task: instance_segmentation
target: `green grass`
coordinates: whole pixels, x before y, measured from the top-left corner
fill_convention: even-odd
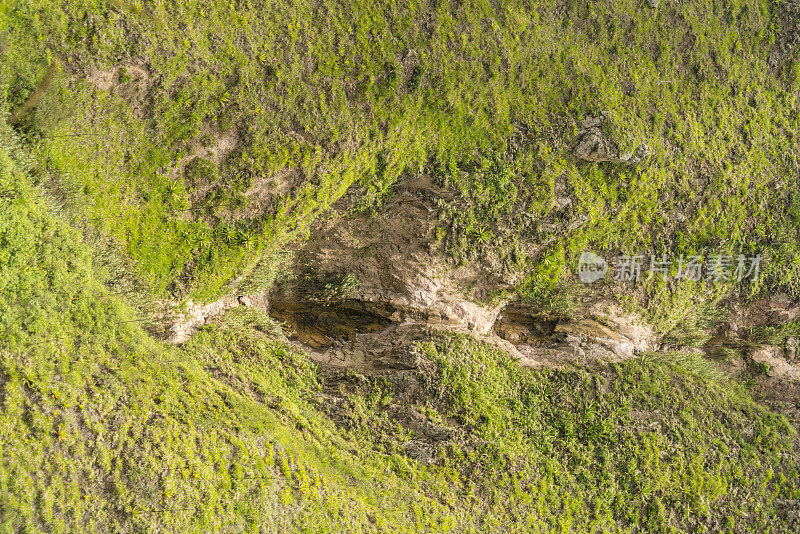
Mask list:
[[[204,332],[181,350],[151,341],[136,324],[133,312],[96,281],[90,254],[76,231],[52,216],[12,155],[16,142],[5,131],[0,153],[0,185],[3,191],[0,272],[0,341],[0,439],[4,456],[0,472],[0,528],[7,532],[208,531],[262,532],[295,529],[340,531],[359,524],[394,524],[406,532],[435,520],[446,512],[422,509],[415,520],[408,509],[383,510],[375,499],[375,488],[406,496],[409,488],[382,476],[381,465],[363,461],[348,440],[309,403],[308,396],[319,389],[319,380],[305,356],[258,333],[271,323],[245,317],[230,321],[230,326]]]
[[[743,390],[693,357],[659,357],[630,361],[601,374],[522,369],[500,350],[463,336],[441,336],[419,346],[423,364],[414,373],[420,394],[404,401],[404,383],[349,374],[338,386],[319,373],[307,356],[269,337],[277,331],[273,322],[252,310],[240,310],[205,328],[182,348],[167,347],[145,336],[129,308],[98,282],[90,253],[77,232],[58,219],[25,174],[24,152],[6,129],[0,149],[1,256],[0,261],[0,447],[0,529],[10,532],[203,531],[270,532],[290,531],[355,532],[663,531],[724,530],[790,531],[797,526],[776,511],[775,499],[797,499],[796,431],[782,418],[754,404]],[[387,407],[404,403],[435,425],[455,430],[434,445],[438,460],[428,466],[409,457],[403,445],[421,436],[388,416]],[[335,406],[324,401],[334,391],[340,400]]]
[[[534,523],[544,521],[554,526],[570,524],[572,529],[611,531],[630,522],[647,531],[719,529],[721,519],[756,530],[773,528],[772,498],[793,498],[798,466],[781,455],[790,449],[797,432],[782,418],[770,414],[747,398],[699,356],[678,358],[668,355],[649,360],[627,362],[600,376],[582,372],[520,372],[515,363],[498,351],[483,348],[466,339],[458,339],[428,351],[440,368],[434,383],[444,390],[441,400],[449,406],[446,413],[474,430],[483,443],[476,448],[488,462],[483,471],[491,474],[483,487],[492,492],[495,486],[517,490],[518,502],[538,501]],[[542,478],[551,482],[549,490],[537,493]],[[742,482],[744,478],[760,481],[753,488]],[[752,418],[757,420],[753,437],[748,434]],[[559,510],[550,516],[542,510]]]
[[[688,5],[664,4],[655,11],[642,2],[501,4],[326,3],[320,15],[308,4],[249,6],[213,1],[185,5],[159,1],[141,3],[59,2],[7,2],[4,14],[4,95],[13,110],[33,91],[52,54],[62,58],[65,67],[39,105],[20,125],[38,160],[39,171],[69,192],[70,205],[88,222],[109,233],[159,293],[167,289],[205,299],[221,294],[235,276],[251,272],[261,251],[268,255],[288,240],[305,235],[303,230],[352,184],[358,183],[364,208],[381,204],[402,172],[432,172],[437,181],[463,193],[464,201],[443,207],[440,237],[456,262],[498,257],[505,269],[527,273],[521,294],[540,294],[569,277],[575,258],[585,247],[609,253],[666,252],[671,254],[764,253],[766,277],[757,287],[729,285],[729,291],[784,290],[797,297],[797,200],[787,188],[797,170],[795,70],[770,68],[767,58],[778,37],[772,3],[755,1],[709,1]],[[181,183],[191,143],[208,141],[208,128],[239,128],[244,145],[218,169],[217,186],[200,213],[185,211],[192,180]],[[577,162],[567,151],[584,113],[614,112],[604,129],[627,150],[647,142],[654,155],[637,168]],[[268,214],[249,222],[226,220],[225,212],[240,212],[245,189],[286,169],[301,173],[295,190],[281,194]],[[114,92],[97,90],[86,78],[93,68],[114,69],[127,62],[147,64],[151,80],[137,91],[127,69]],[[553,211],[555,181],[565,184],[574,203],[563,214]],[[540,256],[526,258],[515,244],[522,240],[550,243]]]
[[[350,2],[300,3],[8,0],[0,5],[0,118],[9,117],[33,95],[51,64],[59,66],[41,100],[14,127],[0,121],[0,530],[8,532],[141,531],[184,532],[381,531],[524,532],[796,531],[798,526],[777,503],[798,499],[797,433],[783,418],[753,403],[745,391],[693,356],[671,355],[628,361],[602,373],[522,370],[504,353],[465,337],[442,337],[418,347],[424,365],[411,373],[422,389],[408,401],[396,382],[349,374],[340,386],[336,411],[325,400],[334,386],[299,352],[274,339],[276,324],[251,312],[234,311],[178,349],[150,340],[139,327],[151,302],[170,294],[207,301],[228,291],[265,292],[279,277],[291,242],[305,239],[310,225],[350,188],[363,211],[381,207],[402,175],[427,172],[456,199],[440,206],[438,237],[455,263],[482,263],[525,275],[517,294],[565,314],[580,300],[569,271],[580,253],[764,254],[765,277],[758,285],[648,283],[630,303],[680,344],[701,344],[721,317],[716,305],[732,293],[744,298],[770,290],[800,297],[798,282],[797,65],[775,70],[767,59],[779,36],[773,3],[752,0],[663,3],[656,11],[635,0],[596,2]],[[614,112],[603,128],[626,151],[647,142],[654,155],[636,168],[578,162],[567,153],[584,113]],[[388,408],[404,402],[450,436],[431,445],[439,460],[429,466],[413,459],[405,447],[422,437],[389,416]],[[247,190],[290,175],[293,181],[258,216],[248,216]],[[241,144],[219,165],[196,151],[214,144],[213,134],[235,128]],[[320,301],[341,299],[358,281],[328,280]],[[798,329],[792,324],[756,332],[758,339],[783,341]],[[100,90],[89,78],[101,69],[120,81],[112,90]],[[562,189],[572,202],[560,212],[555,204]],[[546,245],[536,254],[523,254],[524,243]],[[148,78],[139,82],[135,68],[145,66]]]

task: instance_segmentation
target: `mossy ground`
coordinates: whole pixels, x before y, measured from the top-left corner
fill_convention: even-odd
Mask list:
[[[584,247],[606,252],[672,254],[763,253],[766,288],[797,294],[797,161],[797,79],[795,63],[776,64],[770,57],[782,37],[780,10],[767,1],[665,3],[655,10],[640,1],[504,3],[352,3],[250,5],[236,2],[47,2],[5,2],[3,14],[4,96],[13,110],[33,91],[52,59],[58,61],[58,74],[42,103],[19,124],[37,159],[37,180],[54,180],[83,219],[111,236],[158,292],[170,288],[210,299],[237,275],[252,268],[257,252],[271,251],[302,230],[353,183],[360,184],[365,207],[379,204],[403,172],[431,171],[441,183],[463,191],[474,208],[443,211],[443,238],[458,261],[495,247],[513,268],[531,273],[522,291],[536,293],[564,278]],[[605,130],[626,150],[647,142],[654,155],[637,168],[576,162],[566,151],[584,114],[611,111]],[[194,181],[182,178],[194,146],[210,143],[209,131],[238,129],[242,145],[220,165],[205,215],[187,209]],[[242,209],[247,188],[288,168],[301,177],[261,219],[228,221],[222,212]],[[580,228],[566,231],[536,258],[526,258],[513,244],[521,238],[542,240],[579,219]],[[564,214],[553,206],[557,180],[575,201]],[[99,69],[111,73],[112,89],[98,89],[90,78]],[[147,81],[133,81],[125,65],[146,66]]]
[[[789,531],[797,526],[778,502],[798,502],[796,431],[785,419],[756,405],[743,389],[710,369],[702,360],[671,355],[631,361],[600,373],[523,370],[503,352],[463,336],[443,336],[418,346],[425,363],[418,372],[425,389],[414,408],[434,422],[455,425],[459,432],[437,445],[443,453],[434,464],[422,464],[404,454],[403,444],[418,437],[385,415],[394,393],[385,380],[353,377],[352,384],[338,387],[345,418],[331,419],[324,405],[325,379],[303,354],[273,339],[275,324],[255,311],[240,310],[202,331],[182,348],[166,347],[142,334],[131,310],[96,281],[90,253],[77,232],[58,219],[26,177],[12,138],[6,136],[0,155],[0,188],[2,192],[2,322],[0,442],[3,454],[0,476],[1,529],[8,532],[201,531],[257,532],[306,531],[487,532],[574,531]]]
[[[766,276],[755,287],[646,285],[652,317],[668,332],[707,296],[777,290],[798,297],[798,62],[777,65],[769,59],[785,30],[772,3],[752,0],[663,3],[654,11],[644,2],[341,2],[305,3],[7,0],[0,5],[0,112],[4,118],[24,104],[52,64],[57,72],[37,106],[0,137],[0,445],[0,521],[5,531],[592,531],[794,531],[798,523],[779,503],[798,501],[796,432],[784,419],[755,405],[741,389],[692,360],[674,356],[623,363],[605,374],[521,370],[502,353],[464,338],[446,338],[422,347],[429,387],[418,408],[434,421],[453,421],[463,433],[440,462],[423,466],[402,453],[401,444],[413,437],[382,415],[393,391],[369,379],[342,393],[353,423],[338,427],[319,404],[325,380],[304,356],[259,331],[270,325],[230,319],[203,331],[181,349],[161,345],[142,333],[140,311],[129,306],[173,294],[211,300],[241,276],[245,287],[263,289],[273,281],[285,246],[349,188],[359,192],[362,210],[380,206],[402,173],[430,172],[438,184],[461,194],[457,210],[443,206],[440,237],[456,263],[497,253],[506,268],[527,272],[521,296],[551,300],[583,248],[612,253],[763,253]],[[567,152],[583,114],[613,111],[605,131],[626,149],[647,142],[654,156],[638,167],[576,162]],[[290,171],[299,178],[257,218],[237,218],[253,185]],[[221,164],[193,159],[197,147],[210,145],[209,133],[236,130],[240,145]],[[551,243],[534,257],[519,251],[523,239]],[[690,336],[715,314],[700,311],[681,335]],[[102,70],[115,80],[108,89],[99,88],[91,76]],[[565,212],[555,208],[558,187],[573,201]],[[193,207],[200,184],[212,195]],[[105,286],[131,288],[124,299]],[[133,67],[146,68],[146,80],[136,78]]]

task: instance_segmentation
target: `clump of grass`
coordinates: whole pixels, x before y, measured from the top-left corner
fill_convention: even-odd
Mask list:
[[[289,250],[281,250],[271,254],[265,254],[255,265],[251,270],[238,285],[238,291],[246,295],[253,295],[263,293],[273,286],[275,282],[283,279],[289,274],[284,270],[294,256],[293,252]]]
[[[250,329],[260,332],[274,338],[278,338],[282,336],[283,332],[280,323],[271,318],[267,312],[257,309],[249,307],[236,307],[226,312],[223,319],[226,326],[246,332]]]
[[[792,321],[782,325],[775,325],[759,327],[753,327],[749,333],[749,337],[753,342],[774,345],[784,345],[789,337],[800,337],[800,322],[796,321]]]
[[[311,285],[314,289],[312,293],[309,297],[310,301],[325,304],[329,304],[340,302],[353,294],[360,287],[361,283],[352,273],[338,274],[334,273],[325,275],[309,276],[305,282]]]

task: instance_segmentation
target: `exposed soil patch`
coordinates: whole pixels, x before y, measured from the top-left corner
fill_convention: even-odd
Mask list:
[[[270,176],[256,177],[249,188],[244,194],[247,199],[247,204],[240,216],[242,219],[249,220],[259,219],[273,212],[278,199],[289,194],[306,179],[300,169],[284,169]]]
[[[777,27],[777,37],[774,46],[770,52],[768,60],[771,66],[777,70],[785,68],[792,60],[800,44],[800,1],[796,0],[785,0],[778,3],[774,3],[775,8],[774,19],[774,23]]]
[[[135,116],[141,119],[146,115],[149,108],[149,94],[155,82],[148,66],[144,63],[129,62],[107,69],[92,69],[84,78],[101,91],[108,91],[119,96],[129,104]]]

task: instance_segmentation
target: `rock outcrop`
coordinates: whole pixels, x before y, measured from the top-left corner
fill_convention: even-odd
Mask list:
[[[586,117],[582,124],[582,129],[572,146],[573,153],[580,159],[593,162],[608,162],[620,164],[635,165],[650,155],[651,151],[648,145],[644,144],[639,147],[633,152],[622,152],[616,142],[608,137],[602,132],[601,127],[607,117],[607,111],[598,115]]]
[[[185,342],[201,327],[215,317],[230,309],[240,306],[255,306],[264,308],[266,304],[266,297],[262,295],[256,296],[225,296],[213,302],[205,304],[189,301],[186,306],[186,311],[181,313],[170,313],[161,318],[166,325],[163,335],[167,342],[173,344],[180,344]]]

